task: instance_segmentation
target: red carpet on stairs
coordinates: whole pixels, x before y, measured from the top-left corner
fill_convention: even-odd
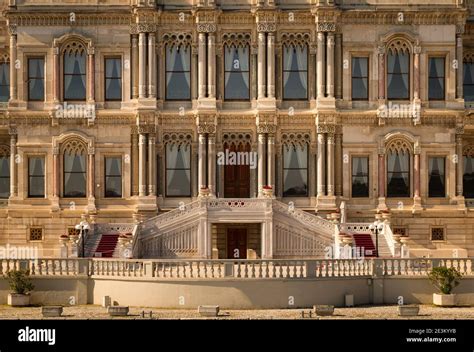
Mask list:
[[[119,234],[103,234],[101,237],[100,241],[95,252],[96,253],[101,253],[101,257],[112,257],[115,249],[117,245]]]
[[[364,248],[364,256],[367,257],[376,257],[376,249],[370,234],[353,234],[354,242],[355,242],[355,246],[359,248]]]

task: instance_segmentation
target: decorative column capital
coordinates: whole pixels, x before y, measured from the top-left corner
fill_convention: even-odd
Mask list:
[[[377,48],[377,55],[381,56],[385,55],[386,51],[386,46],[384,45],[378,45]]]
[[[317,32],[335,32],[337,27],[335,22],[317,22]]]
[[[88,155],[94,155],[95,153],[95,147],[91,146],[89,146],[88,149]]]
[[[336,125],[327,124],[323,124],[321,125],[317,125],[317,132],[318,134],[322,133],[335,134],[336,130]]]
[[[214,23],[198,23],[197,26],[197,32],[202,33],[212,33],[216,32],[216,24]]]
[[[257,32],[262,33],[262,32],[265,33],[266,32],[271,33],[276,31],[276,23],[272,22],[260,22],[258,23],[257,24]]]
[[[8,132],[8,133],[11,137],[12,138],[16,138],[17,132],[17,128],[14,126],[10,126]]]
[[[17,34],[17,25],[15,24],[9,24],[8,27],[8,31],[9,35],[14,36],[18,35]]]
[[[415,45],[414,48],[414,53],[415,55],[419,55],[421,52],[421,46],[419,45]]]
[[[89,55],[93,55],[95,54],[95,50],[94,47],[88,47],[87,50],[87,54]]]
[[[455,128],[455,133],[456,135],[460,135],[464,134],[464,125],[457,125]]]

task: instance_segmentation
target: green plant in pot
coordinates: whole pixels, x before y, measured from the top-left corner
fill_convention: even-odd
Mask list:
[[[34,285],[33,285],[29,276],[29,270],[10,270],[5,276],[9,284],[9,286],[12,292],[8,294],[8,305],[15,306],[28,306],[30,303],[30,292],[34,289]]]
[[[453,289],[459,285],[462,277],[461,273],[455,268],[439,267],[435,267],[428,275],[429,279],[434,286],[441,292],[433,294],[433,304],[440,306],[456,306],[456,295],[452,293]]]

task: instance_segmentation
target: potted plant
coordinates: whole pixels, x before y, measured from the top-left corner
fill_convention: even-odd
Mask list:
[[[8,272],[5,277],[8,281],[10,289],[14,292],[8,293],[8,305],[13,306],[28,306],[30,303],[30,296],[29,292],[33,290],[34,286],[31,282],[29,275],[29,270],[13,270]]]
[[[440,293],[433,293],[433,304],[440,306],[455,306],[456,302],[456,295],[452,294],[452,290],[459,285],[461,277],[461,273],[455,268],[440,267],[436,267],[427,275],[432,284],[439,289]]]
[[[268,185],[264,185],[266,186],[263,186],[263,195],[266,197],[271,197],[273,195],[273,191],[272,186]]]

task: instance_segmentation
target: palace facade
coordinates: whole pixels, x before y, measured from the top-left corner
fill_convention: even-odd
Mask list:
[[[364,247],[366,256],[474,256],[474,115],[471,109],[474,96],[474,1],[460,0],[279,0],[104,0],[98,1],[4,0],[0,29],[0,245],[39,246],[43,256],[89,255],[151,257],[252,258],[303,258],[333,255],[343,246]],[[82,220],[91,224],[83,252],[77,224]],[[376,231],[368,226],[376,220]]]

